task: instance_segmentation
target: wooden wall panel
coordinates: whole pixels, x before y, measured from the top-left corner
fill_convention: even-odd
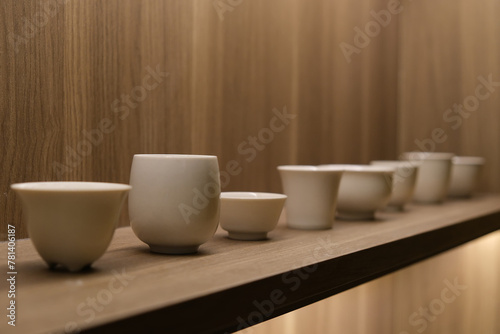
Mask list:
[[[62,106],[65,93],[62,84],[64,74],[62,65],[63,49],[64,14],[55,16],[41,29],[22,18],[32,18],[42,10],[39,2],[33,1],[27,2],[3,1],[0,5],[0,164],[0,190],[1,194],[0,207],[2,218],[0,226],[0,239],[5,241],[7,224],[16,224],[19,237],[27,237],[20,215],[20,204],[8,187],[12,183],[52,178],[52,161],[62,160],[65,136],[61,129],[65,126],[64,115]]]
[[[243,1],[219,18],[211,0],[92,0],[70,1],[51,10],[49,19],[26,31],[25,22],[44,16],[46,2],[31,0],[5,0],[0,3],[0,213],[0,239],[4,240],[6,223],[16,224],[19,237],[27,237],[18,200],[9,189],[10,183],[41,180],[75,180],[127,182],[132,158],[134,153],[186,153],[219,155],[221,171],[231,159],[241,163],[241,173],[228,179],[224,190],[282,191],[276,168],[277,164],[366,163],[373,159],[393,159],[402,151],[418,149],[414,140],[429,138],[433,128],[445,128],[449,140],[436,146],[436,150],[484,156],[489,160],[481,189],[500,191],[500,179],[495,175],[500,167],[500,155],[493,149],[500,140],[499,90],[495,92],[455,131],[442,119],[445,111],[474,92],[479,74],[499,82],[500,25],[495,16],[500,10],[498,0],[474,1],[405,2],[403,12],[397,15],[348,63],[339,48],[341,42],[353,44],[355,26],[363,29],[372,18],[369,11],[385,9],[389,2],[380,0],[347,1],[259,0]],[[425,333],[495,333],[500,331],[500,323],[490,321],[500,307],[498,286],[499,260],[484,254],[498,254],[498,234],[493,238],[451,252],[251,329],[252,332],[320,333],[336,331],[344,333],[412,333],[414,328],[408,325],[408,315],[435,298],[443,279],[458,275],[471,287],[428,328]],[[296,117],[250,160],[248,139],[267,128],[276,108],[281,112],[284,107]],[[103,121],[109,133],[94,137],[95,144],[89,144],[85,133],[94,132]],[[144,78],[155,68],[169,74],[158,82]],[[12,46],[12,34],[18,37],[19,52]],[[120,224],[129,224],[125,208]],[[467,316],[478,309],[482,312],[476,319]]]
[[[414,2],[408,5],[409,9],[401,13],[401,34],[399,48],[400,55],[399,108],[399,151],[419,149],[414,140],[422,141],[431,138],[433,129],[440,128],[444,130],[448,139],[442,143],[435,144],[435,151],[450,151],[462,155],[477,155],[486,157],[487,164],[480,188],[486,191],[500,191],[500,179],[497,174],[500,167],[500,155],[497,147],[500,140],[500,45],[498,41],[500,26],[496,15],[500,9],[500,2],[493,0],[476,2],[467,0],[455,1],[448,0],[436,2]],[[480,100],[477,108],[473,105],[480,76],[486,78],[490,75],[497,84],[492,93],[481,88],[480,95],[490,93],[484,100]],[[471,103],[470,112],[464,107],[464,116],[446,110],[465,102]],[[432,147],[429,141],[427,147]]]
[[[276,167],[281,164],[366,163],[373,159],[393,158],[396,154],[397,24],[393,23],[348,64],[339,47],[340,42],[353,43],[355,25],[362,27],[370,18],[368,11],[386,6],[382,0],[365,0],[355,5],[346,0],[307,2],[299,0],[245,1],[225,12],[221,21],[212,1],[158,0],[98,0],[70,1],[55,8],[55,12],[16,53],[7,37],[11,33],[23,35],[22,22],[44,14],[45,2],[6,0],[1,5],[2,52],[0,60],[2,127],[2,168],[1,183],[3,220],[18,225],[19,236],[26,236],[18,201],[9,189],[10,183],[39,180],[74,180],[127,182],[133,153],[177,153],[214,154],[219,156],[222,172],[230,160],[237,160],[241,167],[240,173],[224,181],[224,190],[282,191]],[[286,108],[286,113],[296,115],[281,131],[270,133],[270,121]],[[152,69],[169,73],[158,82],[147,77]],[[258,148],[253,148],[250,137],[260,137]],[[129,224],[125,207],[120,225]],[[2,238],[6,228],[2,223]]]

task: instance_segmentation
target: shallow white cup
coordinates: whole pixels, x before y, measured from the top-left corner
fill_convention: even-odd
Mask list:
[[[153,252],[169,254],[185,254],[197,252],[199,246],[212,238],[217,228],[219,220],[220,182],[218,161],[216,156],[198,155],[154,154],[136,154],[133,159],[130,178],[131,189],[129,197],[129,211],[131,227],[138,238],[147,244]]]
[[[337,218],[345,220],[373,220],[375,217],[375,211],[383,208],[389,201],[392,191],[394,168],[392,167],[364,165],[325,165],[345,169],[339,188],[337,210]]]
[[[285,203],[285,207],[288,227],[298,229],[312,230],[332,228],[334,222],[338,190],[341,178],[343,173],[343,169],[335,168],[324,168],[313,166],[279,166],[278,170],[280,174],[284,190],[284,192],[288,197]]]
[[[371,162],[371,165],[392,167],[395,168],[393,180],[393,187],[391,197],[387,205],[387,210],[403,211],[406,204],[411,201],[415,188],[419,167],[407,161],[392,161],[380,160]]]
[[[126,196],[131,187],[128,185],[122,184],[95,182],[30,182],[10,185],[21,199],[29,236],[39,254],[52,269],[59,264],[73,272],[81,270],[87,267],[104,254],[110,243]]]
[[[228,232],[228,237],[232,239],[241,240],[263,240],[267,239],[267,233],[271,231],[276,227],[284,205],[287,196],[282,194],[258,192],[223,192],[221,195],[221,206],[220,223],[222,228]]]
[[[423,203],[435,204],[443,202],[446,198],[450,182],[453,153],[429,152],[407,152],[402,155],[403,159],[411,163],[411,164],[419,166],[419,170],[416,182],[415,192],[413,199],[418,202]]]
[[[455,156],[452,160],[452,168],[450,185],[448,195],[452,197],[470,197],[474,191],[477,185],[483,165],[485,164],[485,158],[480,157]]]

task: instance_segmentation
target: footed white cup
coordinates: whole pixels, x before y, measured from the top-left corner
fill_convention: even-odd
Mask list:
[[[75,272],[87,267],[104,254],[110,243],[125,199],[130,186],[122,184],[95,182],[29,182],[27,183],[14,184],[10,186],[21,199],[29,236],[38,252],[51,268],[61,265],[71,271]]]
[[[447,195],[451,177],[452,158],[454,157],[454,153],[428,152],[408,152],[403,154],[403,159],[414,165],[419,166],[419,170],[416,182],[415,190],[413,198],[416,201],[422,203],[437,204],[443,202]]]
[[[228,232],[228,237],[237,240],[263,240],[267,239],[267,233],[271,231],[276,227],[284,205],[287,196],[282,194],[255,192],[223,192],[221,195],[221,206],[220,223],[222,228]]]
[[[392,191],[394,167],[363,165],[330,165],[345,169],[340,185],[338,193],[337,218],[345,220],[371,220],[375,219],[375,212],[383,208],[389,201]]]
[[[415,188],[419,167],[407,161],[390,161],[380,160],[371,162],[371,165],[392,167],[395,168],[393,180],[393,187],[391,197],[387,206],[387,210],[398,211],[403,211],[406,204],[411,201]]]

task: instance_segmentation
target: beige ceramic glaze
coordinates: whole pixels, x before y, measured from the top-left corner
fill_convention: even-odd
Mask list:
[[[412,200],[415,188],[418,171],[418,166],[414,165],[407,161],[371,161],[372,165],[392,167],[395,169],[393,180],[393,187],[391,197],[387,205],[387,210],[403,211],[406,204]]]
[[[78,271],[90,265],[102,255],[110,244],[123,203],[130,186],[123,184],[88,182],[30,182],[11,185],[11,188],[20,196],[23,206],[23,214],[26,221],[29,235],[37,251],[51,268],[59,264],[72,271]]]
[[[216,156],[196,155],[152,154],[140,154],[134,156],[131,170],[130,183],[133,187],[129,196],[129,211],[132,229],[139,239],[149,245],[152,251],[160,253],[173,254],[184,254],[196,252],[199,246],[212,238],[217,228],[219,220],[220,184],[218,161]]]
[[[408,152],[403,154],[403,160],[415,165],[419,166],[419,170],[416,182],[414,197],[413,197],[416,202],[433,204],[437,204],[443,202],[447,195],[450,182],[453,153],[427,152]]]
[[[267,238],[267,233],[273,230],[277,224],[287,196],[282,194],[254,192],[223,192],[221,195],[221,206],[220,223],[222,228],[227,231],[229,238],[239,240],[263,240]]]
[[[333,168],[322,168],[314,166],[279,166],[278,170],[280,174],[284,190],[284,192],[288,197],[285,203],[285,207],[287,215],[287,224],[289,228],[312,230],[332,228],[334,222],[337,199],[338,189],[343,172],[343,169]]]
[[[375,218],[375,211],[383,208],[388,202],[391,197],[394,168],[381,166],[359,165],[326,165],[334,167],[341,168],[345,170],[339,189],[337,207],[337,218],[347,220],[371,220]]]
[[[452,168],[450,185],[448,195],[452,197],[470,197],[473,193],[477,185],[483,165],[485,164],[485,159],[481,157],[477,157],[455,156],[452,161]]]

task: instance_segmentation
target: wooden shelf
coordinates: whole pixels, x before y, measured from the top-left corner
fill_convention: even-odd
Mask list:
[[[71,332],[75,327],[93,333],[205,333],[231,331],[280,315],[343,291],[496,230],[500,228],[500,195],[482,195],[469,200],[451,201],[435,206],[410,206],[405,213],[380,213],[376,222],[336,222],[333,230],[319,231],[303,231],[287,229],[282,220],[276,230],[270,233],[270,240],[259,242],[242,242],[226,239],[226,232],[219,230],[213,240],[202,246],[199,254],[186,256],[167,256],[150,253],[147,247],[136,238],[130,228],[118,228],[110,247],[104,256],[94,263],[92,270],[77,274],[49,271],[35,251],[30,240],[18,240],[17,245],[17,273],[16,291],[17,320],[15,328],[7,325],[4,318],[0,327],[2,333],[28,333]],[[8,287],[2,282],[1,291],[2,305],[6,305]],[[4,243],[1,261],[6,264],[7,251]],[[118,279],[116,273],[126,273]]]

